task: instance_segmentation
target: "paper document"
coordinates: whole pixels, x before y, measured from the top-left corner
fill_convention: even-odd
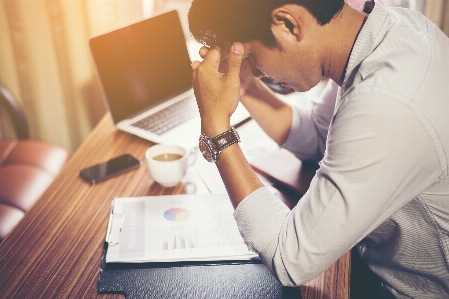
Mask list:
[[[258,259],[258,255],[249,251],[240,234],[233,216],[234,211],[227,194],[189,194],[158,196],[120,198],[113,199],[110,222],[107,235],[107,240],[109,244],[105,262],[136,262],[205,261],[240,260]]]

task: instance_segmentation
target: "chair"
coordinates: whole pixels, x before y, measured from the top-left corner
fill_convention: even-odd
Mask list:
[[[10,120],[12,128],[15,133],[15,138],[4,138],[0,139],[0,243],[4,239],[22,218],[25,214],[41,196],[63,168],[70,156],[67,150],[62,147],[46,141],[34,139],[30,139],[27,118],[19,103],[10,91],[0,81],[0,109],[4,111]]]

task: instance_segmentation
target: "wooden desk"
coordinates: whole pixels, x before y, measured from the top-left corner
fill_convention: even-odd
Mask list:
[[[186,183],[172,188],[163,188],[157,184],[153,184],[145,164],[138,169],[93,186],[79,178],[79,171],[83,168],[125,153],[130,153],[143,161],[145,151],[152,143],[116,130],[108,113],[101,121],[95,129],[74,155],[60,175],[7,238],[0,245],[0,297],[5,298],[124,298],[118,294],[97,295],[97,284],[99,268],[112,198],[120,196],[136,196],[206,192],[199,178],[185,177]],[[349,284],[350,254],[348,252],[322,274],[301,288],[303,298],[349,298]]]

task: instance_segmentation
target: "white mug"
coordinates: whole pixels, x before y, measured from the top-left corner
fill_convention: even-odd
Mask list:
[[[146,151],[145,155],[149,171],[153,179],[164,187],[172,187],[177,185],[185,175],[189,167],[193,165],[196,159],[196,152],[192,150],[190,152],[181,146],[164,144],[158,144],[151,147]]]

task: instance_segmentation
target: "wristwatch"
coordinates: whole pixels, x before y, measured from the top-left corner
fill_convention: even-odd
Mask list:
[[[231,130],[225,132],[218,135],[214,137],[210,137],[204,134],[199,137],[199,148],[205,159],[209,162],[215,163],[217,161],[222,150],[231,145],[240,142],[240,138],[237,131],[232,126]]]

